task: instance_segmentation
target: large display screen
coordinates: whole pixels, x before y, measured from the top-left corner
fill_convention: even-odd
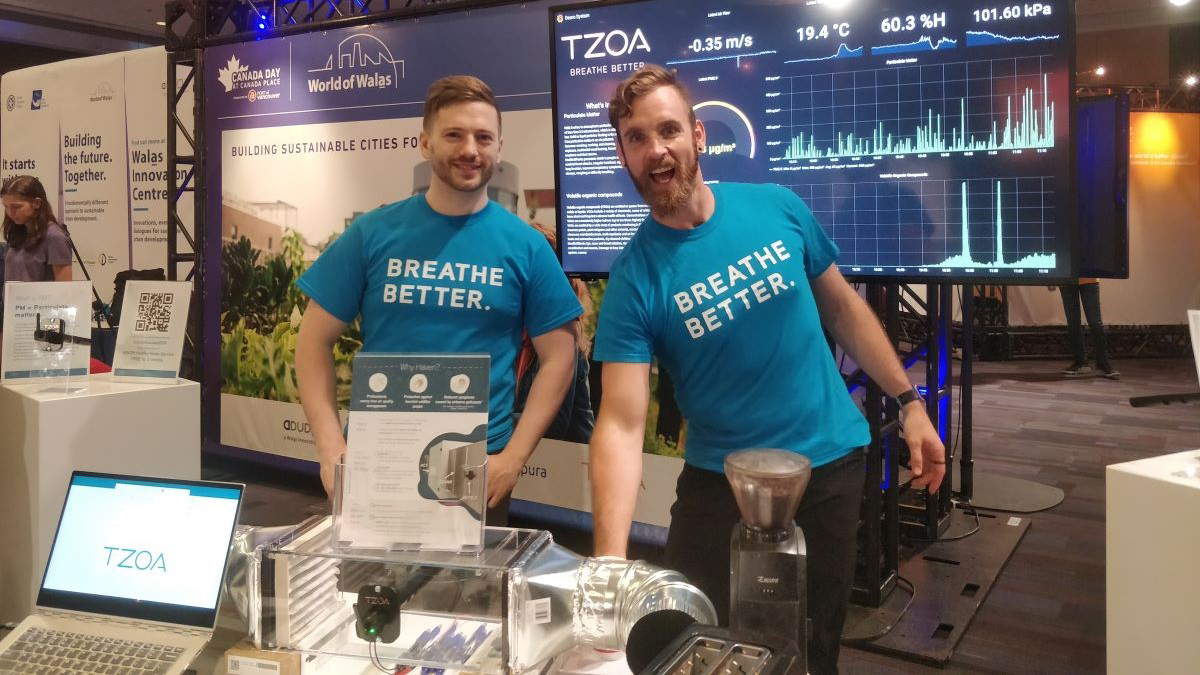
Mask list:
[[[1071,107],[1073,6],[1065,0],[1015,3],[951,0],[647,0],[556,7],[551,10],[558,222],[562,263],[569,274],[602,276],[648,212],[618,159],[606,107],[617,83],[645,62],[674,68],[693,94],[696,117],[706,126],[707,148],[699,163],[706,181],[772,182],[788,187],[803,199],[842,252],[837,263],[846,276],[1036,281],[1071,277],[1075,207],[1072,191]]]

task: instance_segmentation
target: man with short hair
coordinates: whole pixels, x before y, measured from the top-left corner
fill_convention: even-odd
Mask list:
[[[807,540],[808,612],[814,628],[808,651],[810,673],[836,673],[840,635],[852,585],[856,534],[865,471],[862,447],[870,441],[867,424],[850,397],[826,343],[822,325],[888,394],[898,398],[916,488],[937,489],[945,471],[944,447],[874,314],[833,265],[838,252],[799,197],[779,186],[720,183],[706,186],[697,160],[705,144],[705,127],[695,119],[689,94],[673,73],[658,66],[645,66],[620,84],[609,105],[610,122],[616,131],[618,155],[651,212],[612,266],[593,353],[603,363],[601,409],[590,446],[596,555],[624,556],[641,477],[641,456],[653,356],[669,373],[688,426],[684,468],[679,478],[666,551],[666,566],[679,570],[708,594],[724,618],[729,608],[729,541],[739,513],[722,469],[725,456],[739,449],[767,446],[802,453],[813,462],[812,478],[796,516]]]
[[[296,367],[300,396],[318,448],[323,486],[331,493],[334,468],[347,449],[336,407],[332,347],[350,321],[361,314],[364,352],[489,353],[491,358],[488,439],[488,523],[504,525],[507,520],[508,497],[524,465],[558,409],[574,372],[575,343],[570,324],[583,311],[545,238],[487,196],[487,185],[499,160],[502,145],[500,111],[488,85],[470,75],[441,78],[429,88],[419,148],[432,167],[433,179],[428,191],[359,216],[296,283],[310,297],[297,340]],[[524,329],[529,334],[542,365],[533,383],[523,416],[513,428],[515,361]]]

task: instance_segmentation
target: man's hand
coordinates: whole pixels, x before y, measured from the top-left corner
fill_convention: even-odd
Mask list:
[[[328,496],[332,498],[334,494],[334,487],[335,466],[345,462],[346,440],[340,433],[323,440],[319,445],[320,477],[324,488]]]
[[[932,493],[936,493],[946,473],[945,449],[937,431],[932,424],[926,412],[922,401],[914,401],[901,408],[900,417],[903,437],[910,450],[910,467],[914,476],[911,486],[917,489],[926,488]]]
[[[296,343],[295,369],[301,402],[312,431],[320,462],[320,475],[325,492],[332,497],[334,486],[334,466],[342,461],[347,449],[336,402],[333,345],[348,325],[327,312],[314,301],[310,301],[302,319]]]
[[[524,465],[524,461],[516,458],[516,453],[505,451],[488,456],[487,473],[488,507],[496,507],[513,489]]]

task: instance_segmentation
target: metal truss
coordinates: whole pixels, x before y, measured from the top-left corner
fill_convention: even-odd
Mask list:
[[[1191,346],[1185,325],[1105,326],[1109,355],[1113,358],[1166,357],[1186,357],[1190,355]],[[1009,358],[1071,358],[1065,325],[1044,327],[1013,327],[1008,330]],[[1085,326],[1085,344],[1090,347],[1091,343]]]
[[[1084,85],[1076,87],[1075,94],[1077,98],[1096,96],[1107,96],[1117,94],[1125,94],[1129,96],[1131,111],[1190,112],[1200,112],[1200,86],[1186,86],[1166,87],[1131,85]]]

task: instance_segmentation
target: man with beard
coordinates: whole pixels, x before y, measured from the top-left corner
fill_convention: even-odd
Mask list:
[[[726,621],[729,607],[729,536],[740,515],[723,471],[724,456],[743,448],[779,448],[807,455],[815,468],[796,517],[808,543],[808,613],[814,628],[808,651],[810,673],[836,673],[839,642],[852,582],[857,526],[865,469],[861,448],[870,441],[867,424],[848,394],[822,332],[822,325],[885,391],[898,399],[916,488],[937,489],[945,472],[944,448],[877,319],[833,265],[837,252],[801,199],[780,186],[722,183],[705,185],[697,159],[705,144],[705,129],[693,114],[690,96],[672,71],[647,65],[620,84],[610,102],[609,119],[617,133],[618,155],[651,212],[614,263],[602,307],[593,355],[603,364],[601,409],[590,446],[596,555],[624,556],[641,478],[641,458],[652,356],[670,373],[679,405],[688,422],[684,467],[678,481],[666,551],[666,566],[679,570],[708,594]]]
[[[495,98],[486,84],[470,75],[441,78],[430,87],[425,104],[420,147],[434,174],[428,191],[359,216],[296,283],[310,298],[297,339],[296,368],[300,397],[318,449],[325,491],[332,492],[333,470],[347,449],[337,411],[332,348],[349,323],[361,315],[364,352],[489,353],[491,358],[488,439],[488,524],[507,522],[508,497],[530,454],[554,417],[571,382],[575,364],[575,342],[570,323],[583,311],[545,238],[487,196],[487,185],[499,160],[502,145],[500,113]],[[514,428],[515,361],[524,330],[528,332],[541,363],[522,416]]]

